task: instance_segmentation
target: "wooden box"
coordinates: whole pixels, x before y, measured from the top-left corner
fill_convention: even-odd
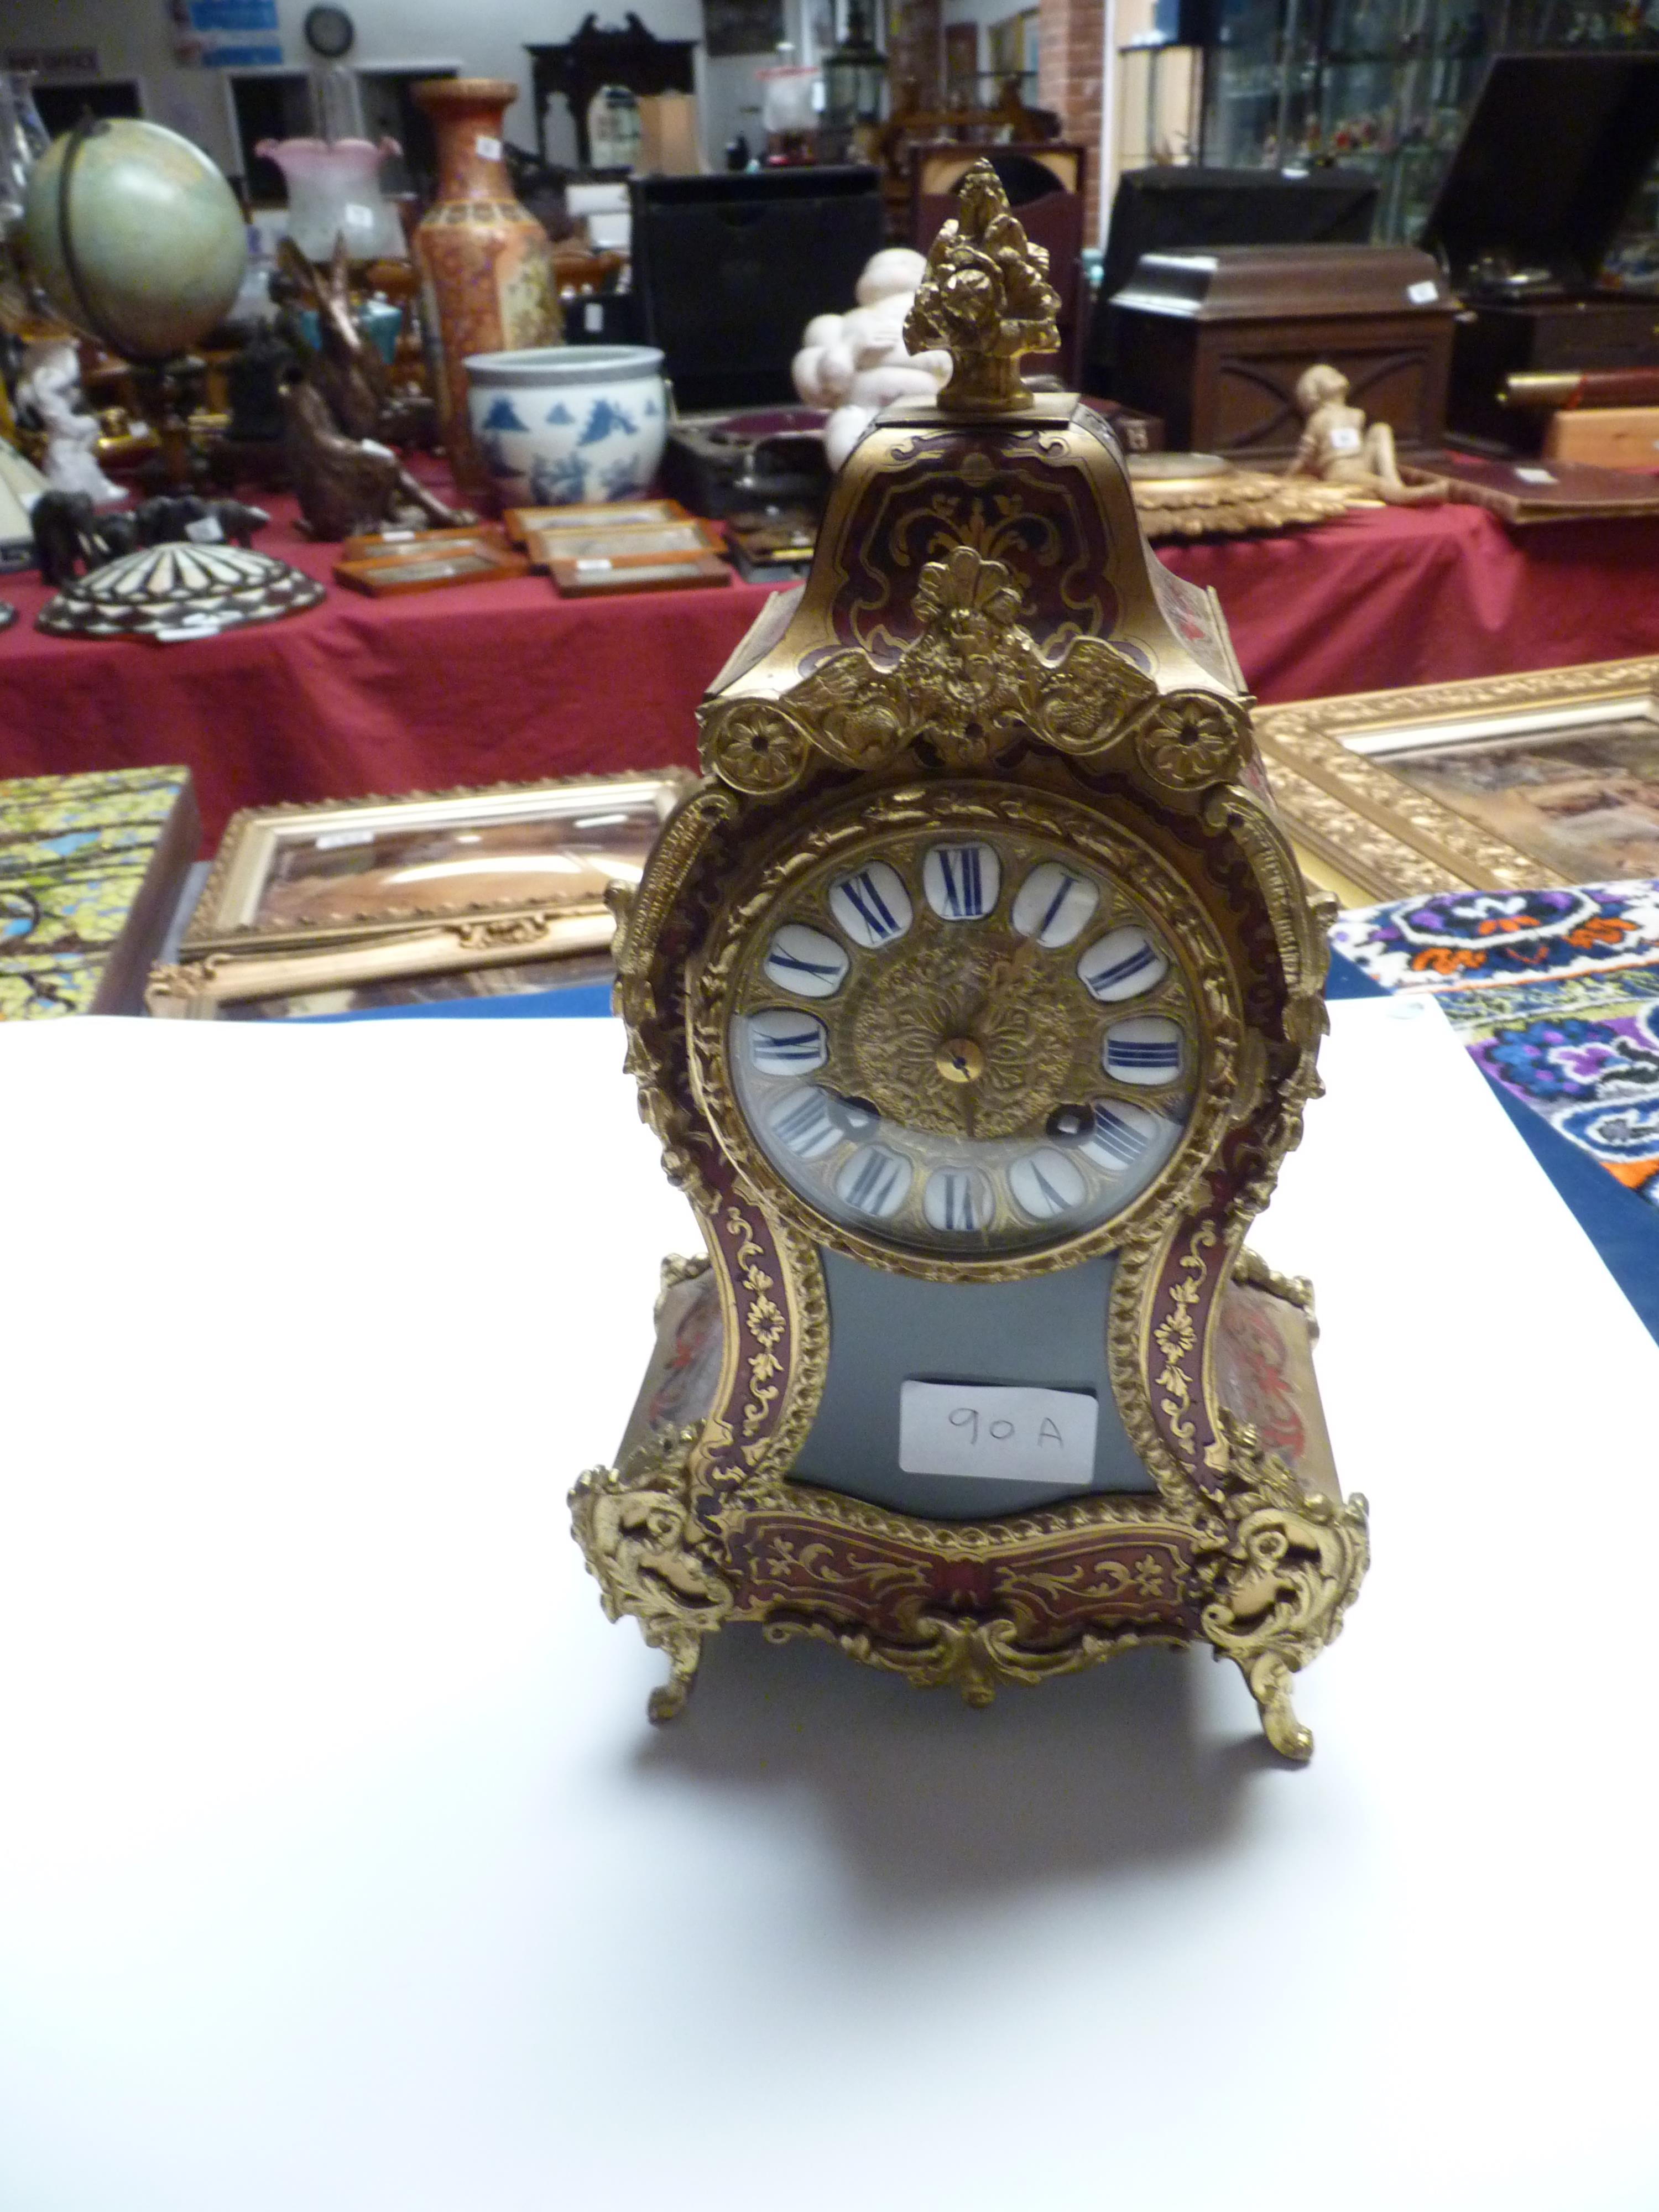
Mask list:
[[[1659,469],[1659,406],[1595,408],[1558,411],[1550,420],[1541,449],[1546,460],[1577,463],[1650,473]]]
[[[1499,395],[1510,374],[1534,371],[1595,371],[1659,365],[1659,301],[1595,295],[1518,304],[1479,301],[1457,316],[1453,356],[1450,422],[1459,434],[1516,451],[1537,451],[1544,420],[1502,405]]]
[[[1164,416],[1168,447],[1273,460],[1293,453],[1304,425],[1293,396],[1298,376],[1316,362],[1329,362],[1350,377],[1353,403],[1392,427],[1402,451],[1432,448],[1443,441],[1455,306],[1432,258],[1418,249],[1402,246],[1327,244],[1224,247],[1146,253],[1112,305],[1115,398]]]

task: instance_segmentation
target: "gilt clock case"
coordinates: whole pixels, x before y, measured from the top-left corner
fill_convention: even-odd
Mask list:
[[[1240,1662],[1279,1750],[1304,1758],[1311,1741],[1290,1709],[1290,1675],[1334,1634],[1365,1565],[1364,1505],[1340,1494],[1312,1383],[1309,1296],[1241,1252],[1316,1084],[1326,946],[1255,762],[1240,679],[1214,600],[1163,571],[1141,538],[1120,451],[1105,423],[1067,395],[974,417],[901,404],[880,416],[837,478],[806,585],[770,602],[701,708],[704,781],[667,823],[636,892],[618,900],[617,990],[642,1109],[702,1225],[707,1256],[667,1263],[659,1352],[616,1468],[592,1470],[572,1493],[577,1532],[611,1613],[631,1613],[673,1667],[653,1717],[678,1709],[706,1635],[730,1620],[833,1640],[854,1656],[984,1702],[1001,1683],[1040,1681],[1141,1641],[1206,1642]],[[1094,1395],[1101,1414],[1088,1486],[1042,1490],[906,1473],[894,1450],[899,1387],[940,1370],[950,1382],[1031,1383]]]

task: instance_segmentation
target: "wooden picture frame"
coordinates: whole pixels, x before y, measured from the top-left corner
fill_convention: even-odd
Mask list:
[[[630,556],[553,561],[548,570],[561,597],[579,599],[635,592],[731,586],[735,572],[726,562],[709,553],[697,555]]]
[[[528,575],[532,564],[523,555],[509,547],[500,528],[486,527],[414,533],[410,538],[348,540],[346,556],[333,568],[336,583],[374,598],[400,596],[468,583],[507,580]],[[352,546],[368,549],[353,555]]]
[[[421,794],[246,810],[234,817],[182,939],[178,963],[152,970],[146,1002],[152,1014],[209,1019],[228,1005],[377,981],[605,951],[615,927],[603,893],[609,884],[635,882],[657,830],[696,780],[689,770],[670,768]]]
[[[1348,906],[1451,889],[1523,890],[1659,872],[1659,865],[1638,867],[1649,806],[1659,852],[1659,656],[1606,661],[1255,708],[1252,719],[1266,773],[1304,871]],[[1651,730],[1651,799],[1643,763]]]
[[[511,508],[505,511],[501,523],[507,538],[522,547],[532,532],[579,532],[595,528],[615,530],[638,527],[653,528],[698,520],[680,501],[667,497],[645,497],[607,502],[588,502]]]

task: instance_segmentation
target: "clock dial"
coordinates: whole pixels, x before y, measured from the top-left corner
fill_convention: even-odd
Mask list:
[[[1111,868],[1025,829],[954,836],[945,826],[871,834],[858,856],[793,870],[734,964],[726,1059],[735,1105],[750,1137],[776,1176],[826,1224],[851,1231],[862,1249],[968,1260],[1036,1253],[1110,1224],[1153,1185],[1190,1127],[1204,1058],[1194,994],[1169,935],[1144,900],[1144,871]]]

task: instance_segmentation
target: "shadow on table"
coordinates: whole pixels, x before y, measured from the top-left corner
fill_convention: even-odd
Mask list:
[[[989,1710],[973,1711],[952,1691],[921,1692],[813,1643],[768,1646],[757,1630],[735,1627],[709,1640],[694,1694],[680,1719],[652,1732],[637,1755],[640,1773],[761,1793],[809,1791],[823,1805],[831,1836],[860,1881],[898,1901],[1088,1874],[1109,1874],[1223,1850],[1238,1826],[1249,1780],[1279,1764],[1255,1733],[1223,1742],[1200,1723],[1201,1653],[1135,1650],[1082,1675],[1002,1692]],[[1250,1728],[1246,1699],[1240,1729]]]

